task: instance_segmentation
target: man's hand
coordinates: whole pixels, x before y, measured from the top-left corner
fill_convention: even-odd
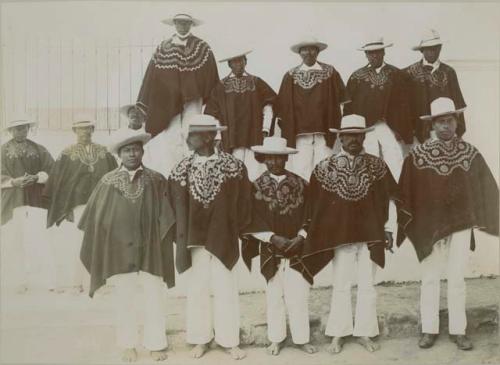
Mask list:
[[[30,185],[34,184],[38,178],[36,175],[31,175],[25,174],[25,175],[11,180],[11,182],[12,186],[17,187],[23,188]],[[36,176],[36,180],[32,177],[35,176]]]
[[[386,238],[385,248],[391,252],[392,253],[393,253],[393,249],[392,251],[393,245],[393,237],[392,232],[385,231],[385,240]]]
[[[303,244],[305,240],[303,236],[299,235],[298,236],[290,240],[290,244],[288,246],[285,250],[285,254],[288,258],[292,257],[296,255],[301,251]]]
[[[290,240],[282,236],[276,235],[273,234],[270,239],[271,244],[272,244],[280,251],[278,252],[284,253],[287,247],[290,243]]]

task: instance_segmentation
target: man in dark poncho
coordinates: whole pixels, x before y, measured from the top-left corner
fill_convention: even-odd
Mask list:
[[[222,133],[222,144],[225,151],[231,153],[236,157],[244,162],[247,168],[250,180],[254,180],[265,170],[265,166],[257,162],[250,147],[262,143],[263,137],[269,133],[273,111],[272,107],[276,94],[268,84],[260,78],[247,73],[245,69],[247,62],[247,55],[251,50],[234,50],[219,61],[223,62],[227,61],[232,73],[220,81],[212,91],[204,112],[215,117],[223,125],[228,127],[227,131]]]
[[[430,114],[430,103],[437,98],[442,97],[447,97],[452,99],[458,108],[465,108],[466,104],[463,97],[455,70],[450,66],[440,61],[439,57],[443,43],[438,32],[432,29],[425,32],[419,44],[411,49],[422,52],[423,59],[411,65],[404,69],[406,76],[406,86],[409,99],[410,117],[413,124],[414,132],[418,142],[422,143],[429,138],[431,128],[428,123],[422,123],[418,117]],[[456,133],[460,137],[464,134],[466,129],[464,117],[462,113],[458,118],[458,124]]]
[[[304,246],[302,258],[311,275],[315,275],[331,261],[334,279],[330,313],[325,334],[333,337],[332,342],[327,351],[333,353],[341,352],[345,336],[353,335],[361,345],[371,352],[379,349],[379,345],[370,339],[379,334],[376,305],[376,291],[374,285],[376,265],[383,268],[385,263],[385,248],[392,248],[392,234],[396,227],[396,217],[391,221],[388,213],[389,201],[397,196],[397,185],[383,160],[363,151],[363,141],[366,132],[373,130],[373,126],[366,128],[364,117],[353,114],[342,118],[342,127],[331,131],[339,133],[342,146],[341,152],[320,162],[314,169],[309,186],[310,220],[307,239],[311,244]],[[354,325],[352,319],[351,286],[357,277],[357,295]]]
[[[12,139],[1,146],[1,222],[3,226],[12,220],[11,225],[15,230],[14,238],[20,242],[24,263],[23,281],[19,289],[24,292],[28,289],[28,283],[37,266],[41,264],[47,274],[46,281],[49,290],[54,288],[54,268],[49,248],[46,244],[47,233],[43,226],[46,218],[46,205],[43,200],[42,193],[44,185],[47,180],[54,161],[47,149],[43,146],[27,138],[30,128],[36,124],[23,115],[13,118],[6,129],[12,135]]]
[[[167,234],[174,221],[173,211],[165,195],[166,189],[166,180],[162,175],[142,165],[143,146],[150,138],[149,134],[126,129],[116,132],[115,142],[109,149],[121,158],[121,166],[105,175],[99,182],[89,199],[78,226],[84,233],[82,248],[80,257],[91,278],[89,295],[93,297],[94,293],[107,281],[114,284],[115,308],[116,320],[115,324],[117,345],[123,350],[123,361],[135,361],[137,357],[138,325],[135,304],[138,283],[144,288],[141,297],[144,310],[144,333],[143,346],[150,351],[153,360],[165,360],[167,348],[165,310],[165,282],[169,288],[174,285],[174,271],[173,248]]]
[[[400,141],[407,144],[413,144],[413,128],[409,118],[408,107],[403,88],[403,72],[394,66],[384,62],[385,48],[391,47],[392,43],[386,44],[382,37],[368,40],[359,50],[364,52],[369,64],[357,70],[350,76],[346,87],[351,100],[344,108],[344,115],[355,114],[362,115],[365,119],[368,126],[374,126],[374,130],[367,135],[363,145],[366,152],[381,158],[385,161],[395,179],[399,179],[403,158],[403,152]]]
[[[286,337],[286,314],[288,311],[292,341],[307,353],[313,353],[317,351],[310,343],[310,332],[308,302],[310,286],[314,280],[300,260],[300,255],[307,233],[303,228],[306,217],[307,182],[302,178],[286,170],[285,165],[289,155],[298,151],[286,146],[286,139],[275,137],[266,137],[262,145],[251,147],[256,156],[263,160],[268,169],[253,182],[252,223],[244,230],[252,235],[247,235],[242,244],[242,256],[247,266],[251,271],[251,259],[260,253],[260,269],[267,282],[266,290],[268,337],[271,343],[266,352],[271,355],[278,355]]]
[[[415,147],[405,159],[399,183],[403,202],[398,217],[399,226],[397,242],[399,246],[407,236],[412,243],[421,264],[422,279],[420,304],[422,327],[422,336],[419,342],[421,348],[432,347],[439,333],[439,321],[440,283],[441,271],[446,267],[448,283],[448,296],[449,332],[459,349],[468,350],[472,348],[472,342],[465,336],[466,326],[465,298],[466,286],[464,279],[469,249],[474,250],[475,244],[473,228],[495,235],[499,234],[499,199],[498,186],[483,157],[476,148],[456,135],[456,131],[463,108],[457,108],[451,98],[438,98],[431,103],[431,114],[421,118],[426,121],[431,121],[436,136],[424,143]]]
[[[193,357],[200,358],[208,349],[213,338],[221,346],[228,349],[233,359],[242,359],[246,355],[239,347],[240,318],[239,309],[239,298],[235,265],[239,258],[239,244],[238,239],[243,229],[250,221],[251,185],[243,162],[229,154],[215,149],[215,139],[216,133],[228,127],[217,125],[218,121],[210,115],[201,114],[193,117],[189,122],[188,143],[195,153],[185,158],[174,167],[169,178],[168,196],[174,208],[176,222],[174,227],[176,247],[176,268],[181,274],[190,268],[187,285],[186,331],[187,343],[195,345],[191,353]],[[210,295],[210,288],[213,293],[213,301]]]
[[[153,138],[145,148],[144,162],[167,177],[170,172],[171,168],[183,158],[188,151],[186,144],[186,122],[191,116],[202,113],[202,106],[208,98],[211,91],[219,79],[216,63],[210,46],[206,42],[191,34],[191,27],[201,25],[201,21],[187,14],[178,14],[171,18],[163,20],[164,24],[175,26],[176,33],[158,46],[148,65],[138,97],[136,105],[139,112],[129,125],[132,129],[140,129],[144,119],[146,132],[151,133]]]
[[[72,247],[70,258],[64,257],[65,261],[71,261],[71,273],[66,273],[73,276],[71,282],[83,292],[83,277],[84,269],[79,258],[82,239],[82,233],[77,226],[89,197],[96,185],[103,175],[117,167],[116,161],[112,154],[108,152],[106,147],[92,142],[92,136],[96,122],[87,116],[79,116],[75,121],[72,128],[77,137],[77,143],[65,148],[61,153],[55,163],[45,187],[43,194],[48,201],[47,226],[49,228],[54,225],[61,226],[61,230],[64,235],[64,244]]]
[[[281,136],[287,139],[288,146],[297,148],[299,152],[290,159],[289,163],[290,169],[305,179],[309,180],[312,169],[321,160],[331,155],[335,137],[327,132],[329,128],[338,128],[341,118],[341,103],[347,101],[344,84],[338,72],[333,66],[317,61],[318,53],[327,48],[327,44],[317,41],[314,37],[292,45],[291,50],[301,56],[303,63],[289,70],[284,76],[280,88],[276,105],[276,111],[281,131]]]

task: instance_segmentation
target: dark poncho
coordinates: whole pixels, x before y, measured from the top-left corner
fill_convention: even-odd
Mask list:
[[[106,147],[93,143],[89,145],[90,151],[86,150],[85,146],[78,144],[72,145],[63,150],[53,167],[43,193],[49,202],[47,217],[47,228],[55,224],[59,225],[64,219],[72,220],[71,214],[74,208],[79,205],[86,204],[89,197],[99,180],[107,173],[117,167],[117,163],[112,154],[107,151]]]
[[[454,232],[470,228],[476,228],[494,235],[499,234],[499,194],[496,182],[483,157],[475,147],[459,138],[455,138],[448,144],[438,139],[428,141],[414,148],[404,162],[399,183],[403,202],[398,212],[398,222],[399,226],[397,244],[401,245],[405,237],[409,238],[415,248],[419,260],[421,261],[431,253],[434,244]],[[471,240],[471,249],[474,249],[474,240]]]
[[[166,128],[173,117],[181,112],[185,103],[200,98],[206,100],[219,79],[217,68],[213,54],[208,44],[204,41],[190,34],[186,46],[174,44],[171,38],[162,42],[157,48],[147,68],[137,100],[137,106],[147,115],[146,119],[145,130],[155,136]]]
[[[42,171],[48,174],[50,173],[54,160],[46,148],[28,139],[19,143],[12,139],[1,146],[1,179],[2,183],[11,179],[23,176],[26,174],[34,175]],[[19,187],[9,187],[1,189],[1,225],[5,224],[12,218],[13,210],[18,207],[23,206],[30,206],[42,208],[47,208],[42,196],[44,184],[37,183],[23,188]]]

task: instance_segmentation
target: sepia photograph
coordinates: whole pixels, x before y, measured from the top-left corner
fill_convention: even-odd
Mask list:
[[[499,194],[500,150],[500,2],[183,1],[157,0],[9,0],[0,2],[0,132],[1,154],[0,296],[0,364],[120,364],[383,365],[500,364],[499,310],[500,288]]]

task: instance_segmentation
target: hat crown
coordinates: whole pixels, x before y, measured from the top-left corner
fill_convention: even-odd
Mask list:
[[[372,45],[383,45],[384,43],[384,38],[380,36],[376,37],[373,37],[369,39],[365,42],[364,47]]]
[[[434,40],[438,40],[440,39],[440,35],[439,34],[436,30],[432,29],[427,29],[423,34],[421,39],[423,43],[424,42]]]
[[[192,116],[188,121],[188,126],[193,126],[214,127],[218,125],[218,120],[212,116],[207,114],[199,114]]]
[[[282,151],[287,149],[287,142],[285,138],[279,137],[265,137],[263,143],[263,147],[268,150],[275,151]]]
[[[431,115],[436,115],[440,114],[453,113],[457,110],[454,103],[452,99],[445,97],[440,97],[431,102],[430,107],[431,111]]]
[[[81,126],[85,126],[90,124],[94,124],[95,122],[94,116],[87,113],[82,113],[75,115],[75,116],[72,123],[73,127]]]
[[[366,122],[364,117],[360,115],[352,114],[350,115],[344,116],[341,121],[341,130],[346,129],[365,129],[366,127]]]

